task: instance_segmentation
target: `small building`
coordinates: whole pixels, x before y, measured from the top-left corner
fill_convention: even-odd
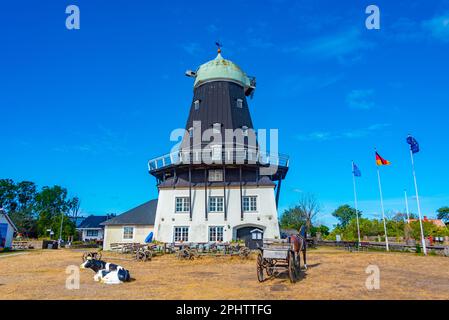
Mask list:
[[[17,229],[10,217],[8,216],[4,210],[0,208],[0,248],[10,248],[12,247],[12,243],[13,237],[14,232],[17,232]]]
[[[110,250],[113,243],[145,243],[145,240],[154,229],[154,225],[157,205],[157,199],[154,199],[125,212],[113,218],[101,223],[101,225],[105,227],[104,232],[103,250]]]
[[[79,231],[81,235],[81,241],[102,241],[104,237],[104,226],[100,223],[104,222],[112,217],[111,215],[101,216],[90,215],[81,222],[77,227],[77,231]]]

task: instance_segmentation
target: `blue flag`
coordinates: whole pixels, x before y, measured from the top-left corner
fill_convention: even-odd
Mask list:
[[[414,138],[410,135],[409,134],[406,140],[409,145],[410,145],[410,150],[411,148],[412,153],[416,153],[419,152],[419,145],[415,138]]]
[[[355,177],[361,177],[361,172],[355,163],[353,163],[353,173]]]

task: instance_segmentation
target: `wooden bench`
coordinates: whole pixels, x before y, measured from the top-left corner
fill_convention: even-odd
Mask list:
[[[12,242],[12,249],[17,250],[23,250],[32,249],[34,248],[30,242],[28,241],[27,241],[16,240]]]

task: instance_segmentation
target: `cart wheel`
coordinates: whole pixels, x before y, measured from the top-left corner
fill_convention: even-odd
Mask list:
[[[250,252],[249,248],[243,247],[241,249],[240,247],[239,253],[238,251],[240,258],[248,258],[248,257],[250,253]]]
[[[269,277],[273,276],[274,272],[274,263],[270,261],[267,265],[266,268],[266,272]]]
[[[259,253],[257,259],[257,277],[259,282],[263,282],[264,281],[263,276],[264,278],[263,271],[264,270],[263,263],[263,258],[262,253]]]
[[[183,248],[178,251],[178,258],[181,259],[188,259],[190,258],[190,254],[188,249],[184,248]]]
[[[146,259],[147,260],[151,260],[153,256],[153,254],[151,250],[145,250],[144,252]]]
[[[289,278],[291,283],[295,283],[296,281],[296,269],[295,265],[296,265],[294,257],[294,254],[291,252],[289,252],[288,261],[288,266]]]
[[[136,252],[136,260],[139,261],[146,261],[146,257],[145,252],[139,250],[139,251]]]
[[[197,258],[199,257],[199,253],[198,249],[194,248],[195,249],[191,249],[190,252],[191,258],[189,259]]]
[[[195,249],[187,249],[187,258],[190,260],[194,260],[195,258]]]

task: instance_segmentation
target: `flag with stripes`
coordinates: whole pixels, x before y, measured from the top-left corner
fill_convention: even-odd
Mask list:
[[[386,165],[390,165],[391,163],[391,162],[381,157],[377,152],[377,150],[375,154],[376,156],[376,164],[379,166]]]

